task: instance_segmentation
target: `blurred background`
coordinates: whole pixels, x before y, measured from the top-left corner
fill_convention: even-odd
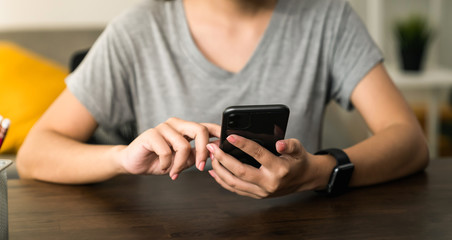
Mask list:
[[[133,5],[140,0],[0,0],[0,115],[11,118],[12,124],[4,145],[0,152],[2,158],[13,158],[29,129],[53,100],[64,88],[64,77],[69,73],[69,64],[74,53],[90,47],[111,19],[128,7]],[[349,0],[350,3],[360,16],[377,44],[385,55],[385,63],[394,81],[407,99],[415,112],[425,131],[433,158],[452,156],[452,116],[450,92],[452,85],[452,18],[452,1],[444,0]],[[347,147],[369,136],[369,132],[359,114],[355,112],[346,112],[333,103],[329,106],[325,122],[323,137],[323,147]]]

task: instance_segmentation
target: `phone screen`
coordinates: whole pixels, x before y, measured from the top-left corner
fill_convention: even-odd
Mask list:
[[[259,168],[261,164],[252,157],[229,143],[226,139],[229,135],[234,134],[241,136],[254,141],[267,149],[276,155],[279,155],[275,145],[278,140],[284,139],[289,116],[289,107],[279,104],[277,105],[257,105],[233,106],[226,108],[223,114],[221,138],[220,139],[220,148],[225,152],[233,156],[240,161]]]

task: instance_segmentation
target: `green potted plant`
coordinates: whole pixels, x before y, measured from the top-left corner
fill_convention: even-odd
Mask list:
[[[426,53],[427,46],[432,37],[432,31],[428,25],[426,18],[418,14],[414,14],[403,20],[397,22],[395,27],[396,37],[398,44],[401,62],[403,69],[409,71],[421,71]]]

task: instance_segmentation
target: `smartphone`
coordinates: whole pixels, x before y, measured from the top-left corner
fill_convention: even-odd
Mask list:
[[[229,143],[226,139],[229,135],[234,134],[241,136],[254,141],[267,149],[275,155],[279,155],[275,145],[278,140],[284,139],[290,111],[287,106],[280,104],[273,105],[254,105],[232,106],[225,109],[222,118],[222,125],[220,141],[220,147],[224,152],[229,154],[242,162],[258,168],[262,165],[252,157]]]

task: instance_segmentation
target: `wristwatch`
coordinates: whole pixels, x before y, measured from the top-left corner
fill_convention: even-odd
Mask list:
[[[327,149],[318,151],[315,155],[324,155],[328,154],[332,156],[336,159],[337,163],[332,172],[326,190],[320,192],[326,193],[329,196],[336,196],[342,194],[348,190],[348,186],[354,170],[354,165],[350,161],[346,153],[340,149],[336,149],[332,148],[333,149]]]

